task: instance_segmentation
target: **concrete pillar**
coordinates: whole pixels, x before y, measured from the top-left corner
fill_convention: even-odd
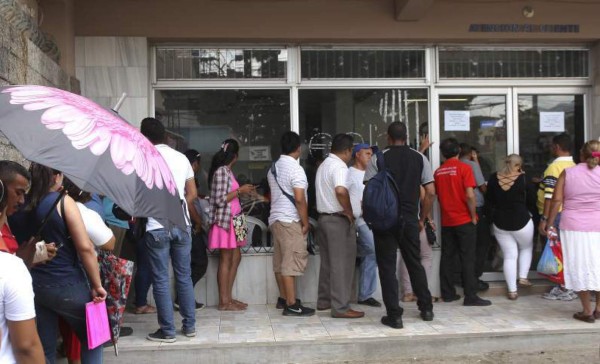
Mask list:
[[[591,77],[594,81],[592,95],[592,105],[590,125],[590,134],[588,139],[599,139],[600,135],[600,57],[600,42],[596,42],[592,48],[591,52],[592,52],[591,58],[593,63],[591,65]]]
[[[54,39],[61,53],[60,66],[71,76],[75,76],[75,47],[74,24],[74,9],[73,0],[41,0],[39,3],[40,18],[41,22],[40,26],[43,31],[51,35]]]

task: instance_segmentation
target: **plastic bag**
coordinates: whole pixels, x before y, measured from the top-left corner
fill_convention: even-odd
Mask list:
[[[563,264],[561,242],[558,240],[547,239],[546,245],[538,263],[537,269],[538,273],[552,281],[559,284],[564,284]]]

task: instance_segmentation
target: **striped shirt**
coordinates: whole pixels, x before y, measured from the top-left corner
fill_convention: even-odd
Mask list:
[[[345,162],[333,153],[330,153],[328,157],[323,162],[317,171],[315,182],[316,188],[317,209],[319,213],[333,213],[342,212],[343,208],[337,199],[335,189],[337,187],[343,187],[348,189],[347,180],[348,168]]]
[[[545,199],[551,199],[557,182],[560,175],[565,169],[576,165],[575,164],[572,157],[568,156],[569,157],[557,157],[545,170],[543,178],[539,185],[537,204],[538,210],[540,214],[543,214]]]
[[[271,225],[276,221],[286,222],[287,223],[300,221],[300,216],[296,207],[295,202],[292,201],[282,193],[282,189],[289,195],[293,197],[295,188],[305,189],[305,198],[308,185],[307,177],[304,170],[296,159],[287,155],[282,155],[275,163],[277,182],[269,169],[267,177],[271,193],[271,206],[269,220],[269,225]]]

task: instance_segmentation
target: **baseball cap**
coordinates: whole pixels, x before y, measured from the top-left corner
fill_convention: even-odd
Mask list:
[[[377,146],[372,146],[366,143],[359,143],[354,146],[352,152],[352,157],[355,157],[356,153],[361,150],[366,149],[372,149],[374,153],[377,152],[378,148]]]

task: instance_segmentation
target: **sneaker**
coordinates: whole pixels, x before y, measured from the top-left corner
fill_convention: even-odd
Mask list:
[[[311,316],[315,314],[315,310],[314,309],[303,306],[298,302],[294,303],[296,304],[289,306],[285,305],[287,306],[283,309],[282,315],[285,316]]]
[[[388,326],[395,329],[402,329],[403,327],[403,323],[401,318],[400,317],[396,318],[389,316],[383,316],[381,319],[381,323],[384,325]]]
[[[489,306],[492,304],[491,301],[483,299],[477,296],[465,298],[463,302],[463,306]]]
[[[365,305],[373,307],[381,307],[382,305],[381,303],[372,297],[362,301],[358,301],[357,303],[363,305]]]
[[[203,303],[195,302],[195,311],[199,311],[206,307],[205,306]],[[175,301],[173,305],[175,310],[178,311],[180,310],[180,306],[178,302],[179,301]]]
[[[156,332],[148,334],[146,338],[151,341],[169,343],[173,343],[177,340],[175,336],[165,335],[163,331],[159,328]]]
[[[557,299],[561,301],[571,301],[578,298],[578,296],[574,291],[570,290],[561,290],[562,292],[558,295]]]
[[[286,299],[282,297],[278,297],[276,307],[276,309],[284,309],[287,304],[287,303]],[[296,304],[301,304],[301,300],[300,299],[296,299]]]
[[[478,280],[477,285],[477,291],[480,292],[487,291],[489,288],[490,287],[488,283],[484,281],[480,280]]]
[[[543,294],[542,297],[542,298],[550,300],[558,300],[559,295],[563,293],[562,288],[561,290],[559,286],[554,286],[549,292]]]
[[[197,330],[193,329],[188,330],[182,329],[182,334],[187,337],[195,337],[196,335],[196,331]]]
[[[129,336],[133,334],[133,328],[131,327],[126,326],[122,326],[120,329],[119,337],[124,337]]]

